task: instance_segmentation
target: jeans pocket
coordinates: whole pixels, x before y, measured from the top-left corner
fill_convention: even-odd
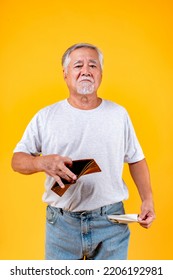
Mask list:
[[[46,216],[47,222],[51,224],[55,224],[56,221],[58,217],[58,212],[54,209],[52,209],[54,208],[48,205],[47,208],[46,212]]]
[[[106,219],[107,219],[109,223],[114,224],[119,224],[120,226],[120,224],[119,222],[115,220],[110,219],[108,216],[111,215],[116,215],[125,214],[124,206],[122,202],[118,202],[120,203],[115,204],[107,211],[106,215]],[[123,225],[125,224],[121,224],[121,225]]]

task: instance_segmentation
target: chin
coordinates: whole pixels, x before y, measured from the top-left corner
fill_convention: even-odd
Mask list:
[[[87,95],[85,94],[89,95],[94,93],[94,88],[92,87],[88,88],[90,87],[86,88],[79,88],[78,87],[77,92],[82,95]]]
[[[90,95],[94,94],[94,92],[90,92],[87,91],[83,92],[78,92],[78,94],[83,95]]]

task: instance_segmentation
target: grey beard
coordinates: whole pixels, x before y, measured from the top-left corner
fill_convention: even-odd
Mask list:
[[[87,94],[92,94],[94,91],[94,84],[89,82],[85,82],[81,83],[81,84],[77,86],[77,92],[80,94],[84,94],[82,95]]]

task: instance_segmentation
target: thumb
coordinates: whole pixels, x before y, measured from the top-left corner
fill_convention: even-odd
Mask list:
[[[146,212],[145,210],[141,212],[138,218],[139,221],[145,220],[147,217],[147,213],[148,215],[147,210]]]

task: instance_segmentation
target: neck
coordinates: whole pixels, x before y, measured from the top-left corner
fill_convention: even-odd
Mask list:
[[[84,110],[89,110],[93,109],[97,107],[101,104],[102,100],[101,98],[97,97],[98,96],[94,94],[90,94],[84,95],[79,94],[76,96],[69,95],[71,96],[68,99],[68,101],[73,107]]]

